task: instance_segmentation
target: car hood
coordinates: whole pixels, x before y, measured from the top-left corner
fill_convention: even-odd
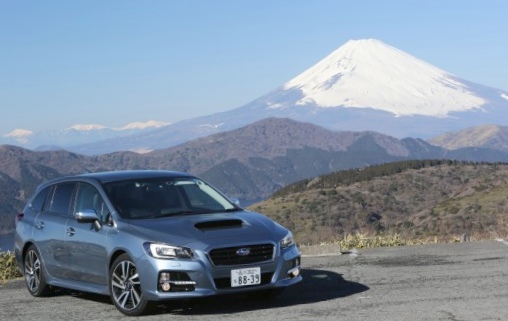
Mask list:
[[[176,245],[205,249],[212,245],[215,246],[234,243],[239,244],[243,243],[262,242],[268,241],[277,242],[286,235],[287,230],[264,215],[247,211],[240,212],[191,215],[154,219],[130,221],[129,226],[133,229],[142,234],[147,241],[160,242]]]

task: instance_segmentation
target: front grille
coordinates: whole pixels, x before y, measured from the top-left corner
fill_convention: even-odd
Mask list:
[[[191,292],[195,290],[195,286],[193,285],[172,285],[170,292]]]
[[[261,245],[239,246],[224,248],[216,249],[212,250],[209,254],[213,264],[216,266],[223,266],[240,265],[256,263],[261,262],[268,261],[273,259],[274,250],[274,246],[271,244],[263,244]],[[247,249],[250,253],[247,255],[240,255],[236,252],[241,249]]]
[[[215,284],[217,289],[225,289],[232,288],[231,285],[231,280],[230,276],[225,278],[220,278],[214,279]],[[252,285],[252,287],[256,286],[263,285],[270,283],[273,275],[273,273],[262,273],[261,276],[261,283],[256,285]],[[245,286],[248,287],[250,286]]]
[[[170,280],[173,281],[191,281],[191,280],[188,274],[184,272],[170,272]]]

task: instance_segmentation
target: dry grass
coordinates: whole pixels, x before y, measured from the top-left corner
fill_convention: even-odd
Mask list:
[[[20,277],[22,276],[16,264],[15,257],[13,253],[9,251],[1,253],[0,254],[0,281],[3,281]]]
[[[385,247],[402,246],[423,244],[442,243],[454,243],[458,242],[476,240],[476,238],[471,239],[471,237],[465,235],[463,236],[455,236],[445,239],[437,237],[419,238],[405,238],[398,234],[391,236],[376,236],[370,237],[366,235],[358,234],[353,235],[347,235],[341,240],[338,243],[342,249],[355,249]]]
[[[342,239],[329,242],[323,242],[315,244],[300,244],[300,248],[315,248],[321,246],[337,246],[342,251],[348,251],[354,249],[360,249],[386,247],[407,246],[425,244],[450,243],[455,243],[471,241],[475,241],[492,240],[496,239],[489,236],[471,236],[467,235],[453,236],[445,238],[434,236],[436,237],[419,238],[409,237],[405,237],[399,234],[388,236],[371,236],[367,234],[358,233],[354,234],[347,234]]]

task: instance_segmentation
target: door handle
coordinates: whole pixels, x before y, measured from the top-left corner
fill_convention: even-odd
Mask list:
[[[68,236],[73,236],[75,233],[75,229],[71,227],[69,228],[67,228],[66,233]]]
[[[37,229],[43,229],[44,227],[44,222],[42,221],[40,221],[36,223],[35,226]]]

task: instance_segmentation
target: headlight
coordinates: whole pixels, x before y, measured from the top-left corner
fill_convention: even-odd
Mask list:
[[[294,246],[294,240],[293,236],[291,232],[288,232],[286,236],[281,240],[280,244],[282,249],[284,249],[292,246],[293,244]]]
[[[179,258],[192,258],[193,256],[192,250],[188,248],[182,247],[173,246],[165,244],[159,243],[155,243],[145,242],[144,247],[148,254],[156,258],[166,259]]]

